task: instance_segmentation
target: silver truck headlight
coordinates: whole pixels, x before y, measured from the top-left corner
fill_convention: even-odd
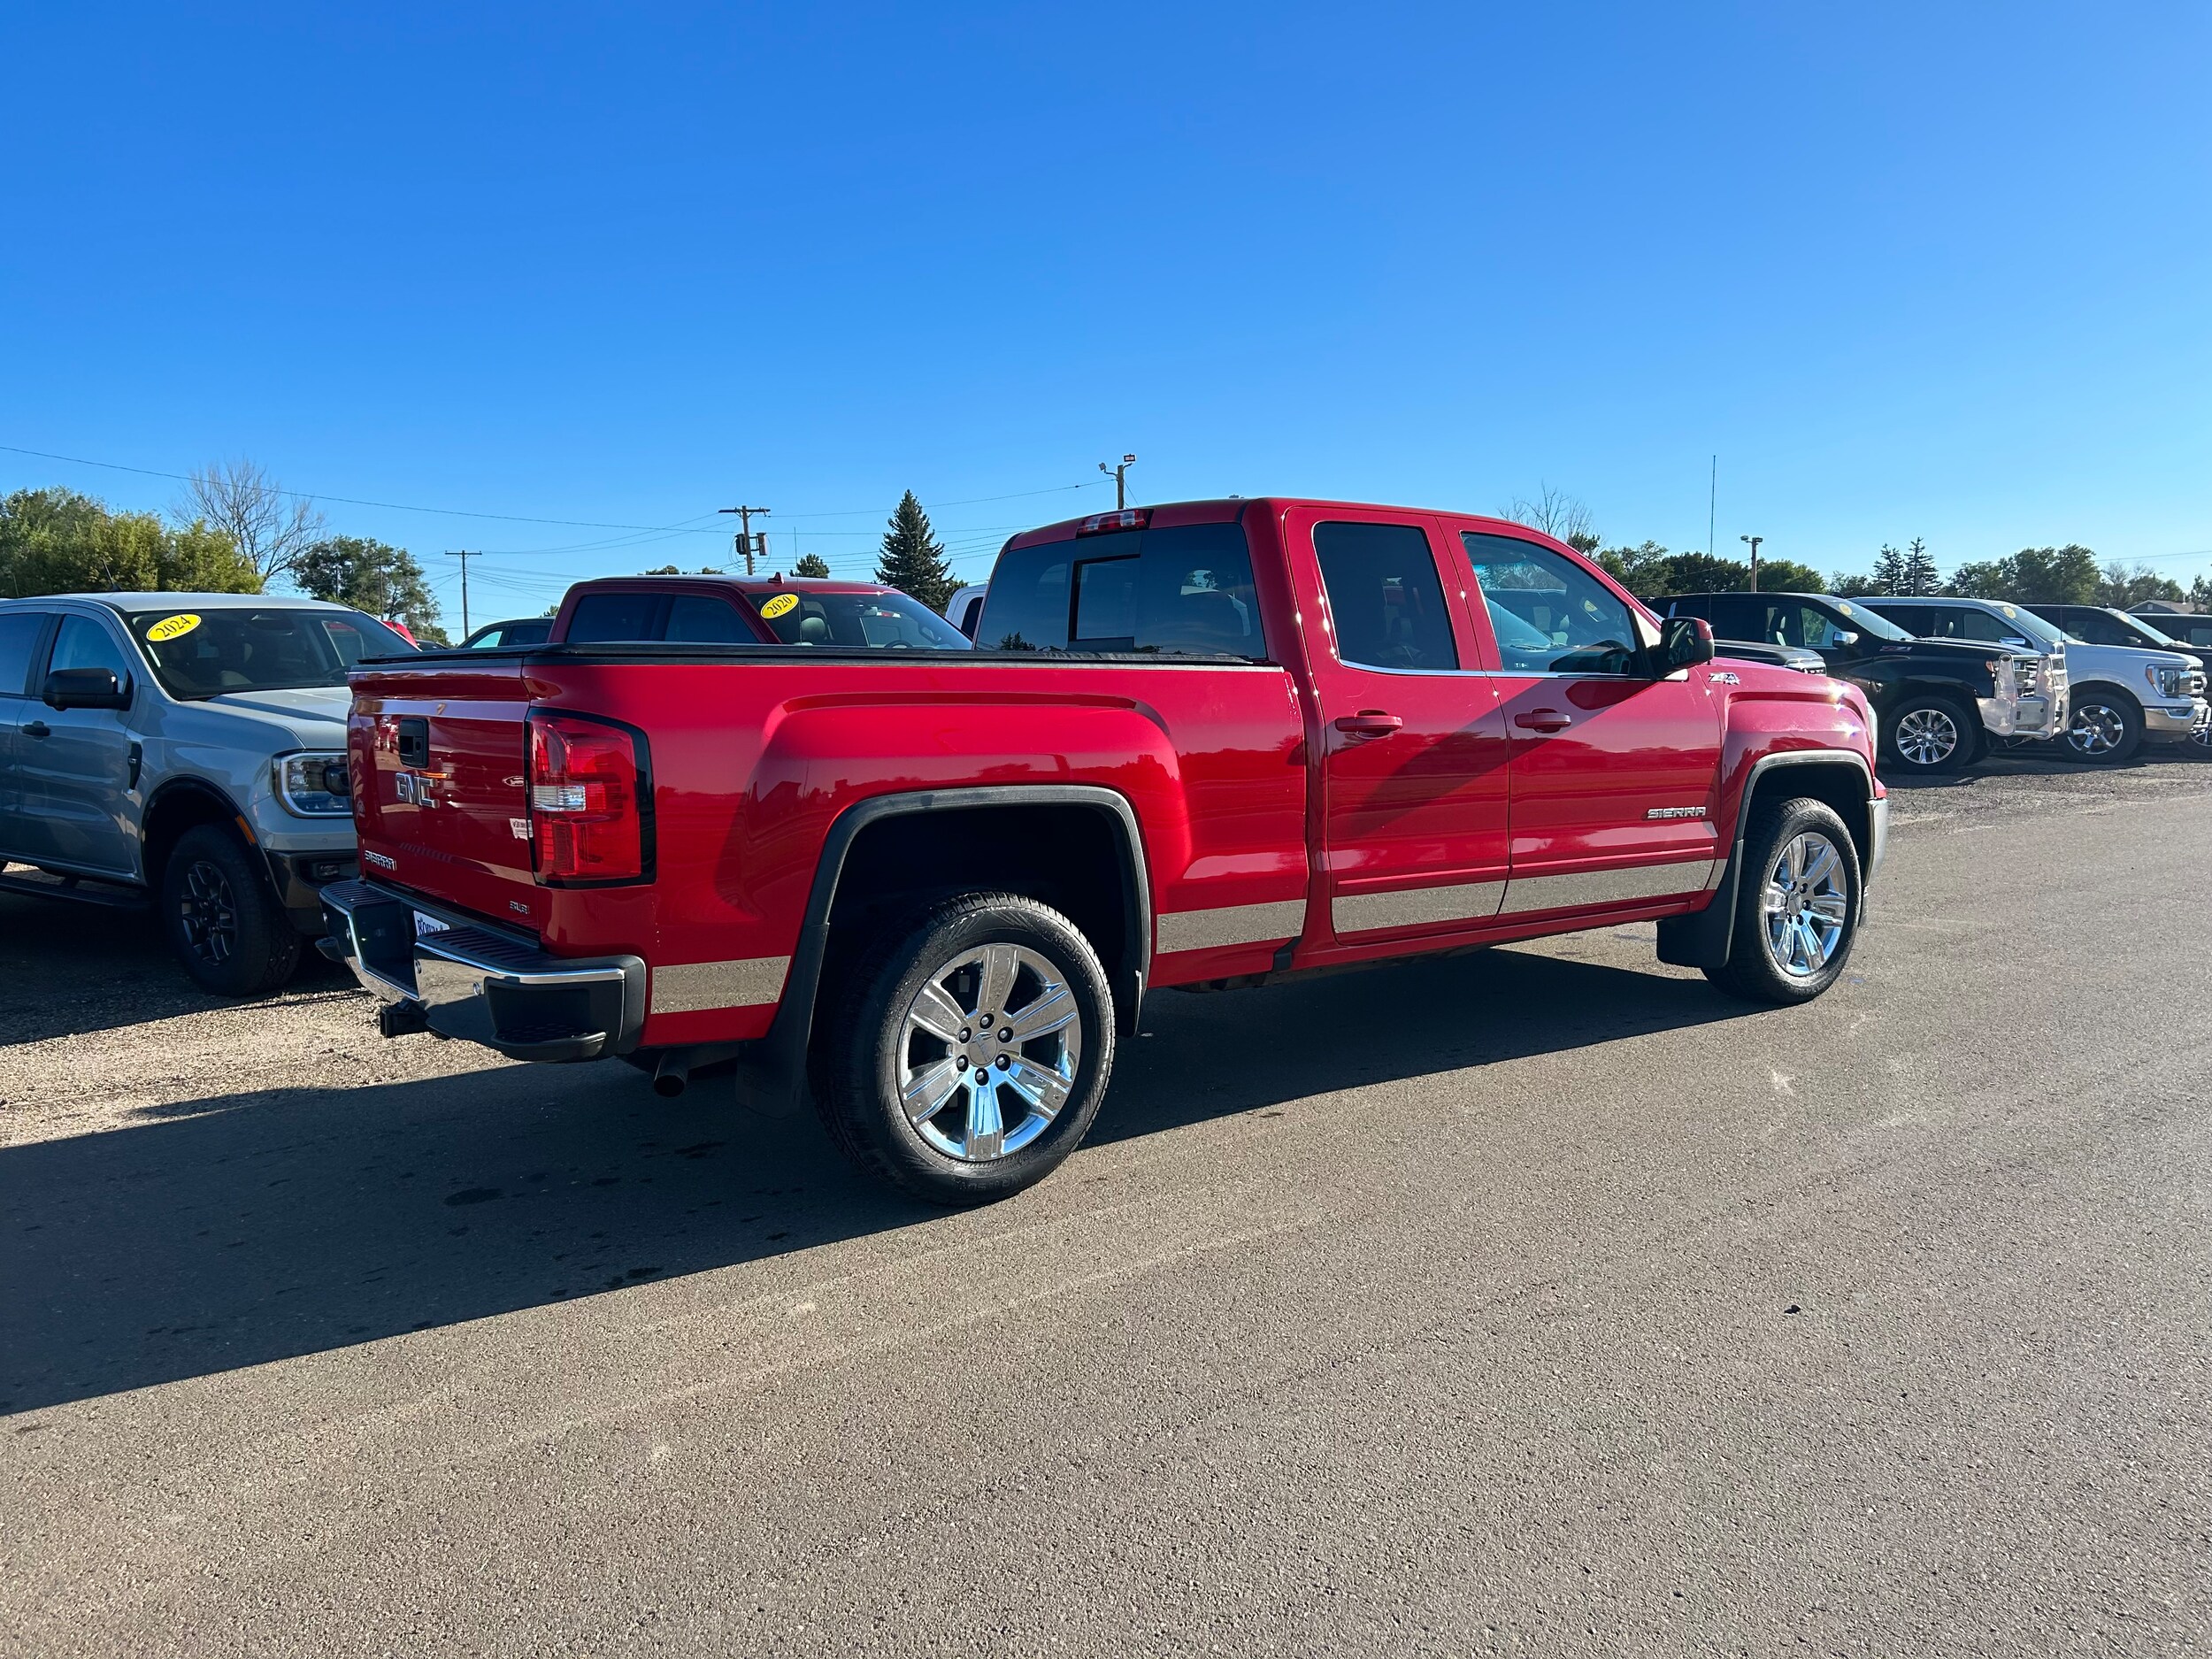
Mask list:
[[[2193,677],[2190,671],[2178,666],[2152,664],[2146,665],[2146,677],[2159,696],[2175,698],[2188,695]]]
[[[273,783],[276,795],[287,810],[298,816],[320,818],[349,816],[351,808],[347,758],[345,752],[312,751],[280,757],[273,764]]]

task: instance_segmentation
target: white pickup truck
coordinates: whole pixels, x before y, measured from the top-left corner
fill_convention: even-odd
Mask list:
[[[411,642],[373,618],[336,604],[258,595],[111,593],[0,601],[0,890],[131,908],[157,904],[163,930],[187,970],[203,987],[226,995],[258,995],[285,982],[297,964],[304,941],[322,932],[319,888],[357,871],[344,744],[348,669],[363,657],[411,652]]]

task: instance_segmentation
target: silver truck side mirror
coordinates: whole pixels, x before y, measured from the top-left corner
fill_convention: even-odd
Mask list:
[[[1848,630],[1838,630],[1832,636],[1834,644],[1839,647],[1849,647],[1857,644],[1862,637],[1858,632]]]

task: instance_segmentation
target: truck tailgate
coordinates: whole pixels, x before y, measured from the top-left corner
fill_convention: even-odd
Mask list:
[[[534,885],[527,794],[529,683],[520,662],[513,659],[457,667],[449,659],[417,667],[396,664],[365,667],[353,675],[355,699],[349,722],[349,747],[365,875],[396,882],[457,907],[513,924],[530,915]]]

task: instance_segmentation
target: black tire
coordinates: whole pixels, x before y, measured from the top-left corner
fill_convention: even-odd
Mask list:
[[[1938,775],[1954,772],[1968,764],[1977,753],[1975,734],[1979,724],[1978,716],[1957,699],[1939,693],[1910,693],[1891,710],[1883,726],[1880,760],[1884,770],[1904,775]]]
[[[2143,740],[2144,723],[2140,706],[2129,695],[2101,687],[2093,687],[2071,698],[2067,729],[2056,741],[2061,752],[2074,761],[2094,765],[2118,765],[2133,757]]]
[[[1862,918],[1863,879],[1858,851],[1840,817],[1827,804],[1809,797],[1759,803],[1745,836],[1728,964],[1723,968],[1704,970],[1714,984],[1749,1001],[1785,1004],[1807,1002],[1824,992],[1844,970]],[[1807,834],[1824,838],[1837,856],[1833,886],[1843,900],[1839,931],[1824,950],[1821,966],[1809,972],[1785,966],[1770,934],[1764,894],[1786,851]],[[1809,925],[1816,934],[1825,933],[1816,922]]]
[[[183,967],[204,990],[224,996],[255,997],[272,992],[289,981],[301,959],[303,941],[275,898],[250,850],[226,828],[204,824],[186,832],[173,849],[162,875],[162,926]]]
[[[812,1078],[818,1110],[836,1144],[861,1168],[917,1197],[944,1205],[972,1205],[1007,1197],[1044,1179],[1079,1146],[1099,1110],[1113,1063],[1113,1001],[1105,973],[1087,940],[1064,916],[1031,899],[1006,893],[960,896],[885,929],[865,948],[827,1000],[828,1018],[818,1024]],[[1074,1045],[1063,1049],[1066,1027],[1027,1043],[1002,1043],[997,1033],[1014,1029],[1002,1018],[942,1041],[908,1027],[908,1015],[928,983],[954,986],[947,1003],[970,1018],[985,1012],[1018,1018],[1039,1008],[1049,987],[1032,963],[1045,964],[1073,1008]],[[918,1126],[901,1104],[901,1077],[910,1069],[915,1081],[951,1077],[941,1103]],[[987,967],[1010,958],[981,953],[1002,946],[1016,952],[1004,1010],[973,1005],[988,988]],[[991,1153],[993,1112],[1009,1141],[1025,1136],[1016,1150]],[[1066,1064],[1064,1087],[1039,1086],[1041,1068]],[[968,1065],[954,1066],[955,1059],[979,1065],[995,1080],[979,1089]],[[1022,1089],[1061,1102],[1048,1116]],[[972,953],[979,959],[972,968],[953,966]],[[1001,1084],[1012,1071],[1019,1088]]]

